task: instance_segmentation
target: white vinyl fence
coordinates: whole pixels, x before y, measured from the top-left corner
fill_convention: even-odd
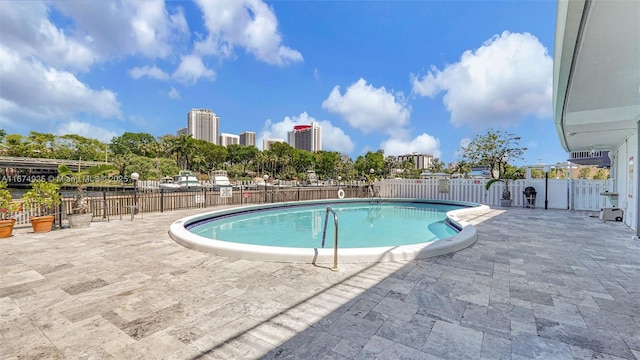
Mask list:
[[[397,198],[409,198],[432,199],[475,202],[492,206],[499,206],[504,183],[500,182],[494,183],[487,192],[485,188],[486,179],[386,179],[376,182],[382,197]],[[530,186],[535,188],[536,192],[535,208],[545,208],[545,192],[547,192],[548,209],[564,209],[598,211],[604,206],[602,192],[610,189],[610,180],[604,180],[549,179],[547,184],[544,179],[524,179],[509,182],[509,187],[513,201],[512,206],[522,207],[526,201],[523,194],[524,189]]]

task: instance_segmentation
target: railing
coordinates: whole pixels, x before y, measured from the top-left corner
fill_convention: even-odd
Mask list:
[[[329,206],[327,206],[325,216],[323,234],[321,247],[324,248],[326,236],[327,227],[329,212],[333,213],[334,221],[334,266],[330,269],[333,271],[338,271],[338,217],[336,212]]]
[[[170,211],[230,205],[242,205],[296,201],[338,199],[338,187],[304,187],[292,188],[271,186],[266,189],[250,190],[233,190],[231,197],[222,197],[219,190],[207,189],[189,192],[139,191],[115,191],[103,192],[101,196],[95,196],[87,197],[90,211],[93,215],[94,221],[102,219],[108,221],[112,218],[126,218],[138,214]],[[61,205],[57,209],[56,223],[60,226],[67,223],[67,215],[72,213],[73,197],[63,198]],[[21,211],[6,214],[8,218],[15,218],[17,226],[29,224],[29,217],[36,214],[26,211]],[[366,193],[360,188],[351,187],[343,189],[346,198],[361,198],[366,197]]]
[[[252,190],[234,189],[231,197],[221,197],[219,190],[207,189],[194,192],[166,192],[141,190],[136,194],[133,190],[103,192],[101,196],[88,197],[89,206],[95,220],[103,219],[107,222],[112,217],[129,217],[138,213],[148,213],[197,208],[205,208],[224,205],[238,205],[313,200],[338,199],[338,190],[342,189],[346,198],[372,198],[368,183],[358,187],[286,187],[270,186]],[[485,190],[485,179],[453,179],[449,180],[429,179],[394,179],[379,181],[374,184],[373,193],[376,197],[432,199],[474,202],[495,206],[499,206],[503,183],[497,183]],[[512,196],[514,206],[526,206],[526,200],[522,194],[526,187],[533,186],[536,190],[536,207],[543,207],[546,189],[550,209],[563,209],[597,211],[605,206],[601,193],[612,190],[610,180],[578,180],[550,179],[546,187],[544,179],[511,181],[509,186]],[[67,222],[67,214],[71,214],[73,198],[64,198],[56,213],[56,225],[61,226]],[[15,218],[17,226],[29,224],[29,217],[37,214],[27,211],[4,213],[6,218]]]

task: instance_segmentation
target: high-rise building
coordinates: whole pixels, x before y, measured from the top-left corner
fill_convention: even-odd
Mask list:
[[[422,154],[412,153],[414,154],[401,155],[397,157],[398,162],[401,163],[407,160],[412,159],[416,169],[426,169],[430,168],[433,164],[433,155]]]
[[[263,138],[263,150],[269,150],[273,143],[280,143],[285,142],[284,139],[268,138]]]
[[[185,135],[188,134],[187,129],[186,127],[182,128],[181,128],[177,130],[176,135],[177,136]]]
[[[316,152],[322,150],[322,135],[321,128],[317,122],[312,122],[311,125],[295,125],[293,131],[288,132],[288,140],[290,145],[295,148],[312,152]]]
[[[240,136],[232,134],[222,133],[219,137],[219,145],[226,147],[229,145],[236,144],[237,146],[240,142]]]
[[[247,146],[256,146],[256,133],[247,131],[242,133],[239,136],[240,141],[240,145]]]
[[[219,123],[220,119],[211,109],[193,109],[188,113],[187,126],[187,134],[191,134],[193,138],[207,141],[218,145],[218,142],[220,133],[219,128]]]

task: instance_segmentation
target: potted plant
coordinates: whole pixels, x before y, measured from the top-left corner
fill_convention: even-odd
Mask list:
[[[35,215],[30,217],[30,221],[32,225],[34,232],[48,232],[52,230],[55,217],[56,208],[61,202],[61,197],[59,193],[60,187],[58,184],[45,181],[46,180],[37,180],[30,183],[32,188],[23,195],[25,209],[32,211]]]
[[[89,204],[84,194],[84,186],[78,183],[77,191],[72,204],[72,213],[67,216],[68,221],[71,228],[78,228],[89,227],[93,217],[93,215],[90,211]]]
[[[17,203],[13,202],[13,200],[10,191],[6,189],[8,183],[4,182],[0,182],[0,238],[7,238],[11,236],[16,221],[14,218],[10,218],[11,213],[19,211],[19,207]]]
[[[521,177],[520,172],[515,168],[510,168],[497,178],[490,179],[485,186],[488,191],[492,184],[499,182],[503,182],[504,184],[502,191],[501,202],[501,207],[512,207],[512,202],[511,193],[509,189],[509,185],[511,180],[515,180]]]

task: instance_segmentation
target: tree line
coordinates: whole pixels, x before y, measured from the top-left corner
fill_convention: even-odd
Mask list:
[[[379,152],[368,152],[354,160],[347,155],[332,151],[310,152],[294,148],[286,143],[274,143],[269,150],[261,151],[254,146],[230,145],[225,147],[202,140],[195,139],[189,135],[166,135],[155,137],[148,133],[127,132],[115,137],[108,143],[74,134],[60,135],[31,131],[28,135],[8,134],[0,128],[0,153],[7,156],[65,159],[83,161],[104,161],[112,163],[120,175],[127,175],[137,171],[143,179],[156,179],[177,174],[180,169],[188,169],[198,173],[205,179],[214,170],[227,169],[230,179],[248,179],[266,174],[275,179],[293,179],[306,180],[307,170],[313,170],[321,180],[341,178],[345,181],[389,177],[418,178],[423,169],[417,169],[412,159],[401,161],[395,156],[385,156]],[[523,157],[526,148],[519,145],[520,136],[503,131],[490,129],[484,134],[476,135],[468,145],[461,147],[459,160],[448,167],[439,159],[434,159],[428,171],[449,173],[468,174],[473,166],[485,166],[489,168],[493,177],[524,177],[524,168],[517,168],[509,163]],[[550,177],[564,176],[561,169],[553,169]],[[544,177],[542,170],[532,169],[532,177]],[[597,173],[594,178],[607,175]]]
[[[213,170],[221,169],[227,170],[231,179],[245,179],[266,174],[275,179],[306,179],[307,170],[313,170],[320,179],[332,179],[357,180],[363,177],[381,177],[388,176],[391,170],[400,167],[415,171],[413,162],[398,163],[397,158],[392,156],[385,158],[381,153],[370,152],[353,160],[347,155],[332,151],[311,152],[294,148],[286,143],[274,143],[269,150],[261,151],[254,146],[244,146],[235,144],[225,147],[202,140],[195,139],[189,135],[167,135],[156,137],[148,133],[126,132],[119,136],[115,136],[108,143],[74,134],[64,135],[57,135],[32,131],[26,136],[19,134],[8,134],[0,128],[0,149],[2,155],[8,156],[108,162],[112,163],[120,175],[127,175],[134,172],[140,173],[141,179],[156,179],[177,174],[180,169],[188,169],[198,173],[205,179]],[[408,176],[413,176],[415,172],[406,171]]]

